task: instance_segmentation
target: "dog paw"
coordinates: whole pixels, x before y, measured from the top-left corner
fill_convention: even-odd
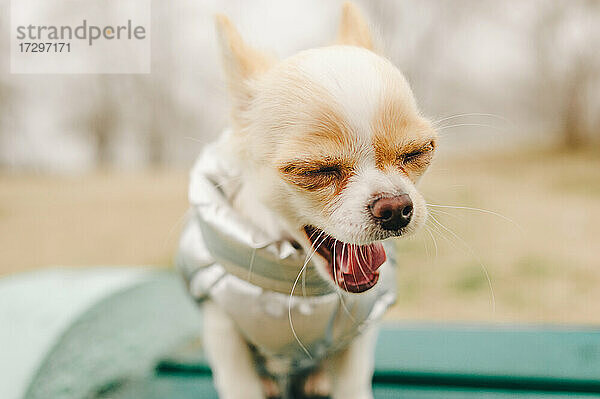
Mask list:
[[[273,379],[265,377],[261,377],[261,381],[263,386],[263,390],[266,398],[269,399],[281,398],[281,393],[278,384]]]
[[[328,398],[331,392],[331,382],[328,375],[324,371],[320,370],[315,372],[308,375],[304,383],[304,387],[303,391],[306,398]]]

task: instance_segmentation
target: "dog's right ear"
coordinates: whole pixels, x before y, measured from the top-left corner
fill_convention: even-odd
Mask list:
[[[226,79],[233,101],[233,105],[232,116],[235,122],[243,126],[241,115],[248,106],[253,97],[252,82],[256,77],[267,70],[275,61],[274,57],[270,56],[259,51],[246,44],[237,30],[226,15],[218,14],[216,17],[216,26],[217,34],[221,50]]]

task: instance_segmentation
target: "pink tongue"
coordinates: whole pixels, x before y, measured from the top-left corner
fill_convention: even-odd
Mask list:
[[[371,284],[377,276],[377,269],[386,261],[386,256],[382,243],[377,243],[360,246],[356,245],[342,244],[338,242],[335,247],[335,252],[336,264],[344,278],[347,284],[358,285]]]

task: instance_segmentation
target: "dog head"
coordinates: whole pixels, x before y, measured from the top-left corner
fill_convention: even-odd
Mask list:
[[[222,49],[227,80],[233,100],[232,114],[233,130],[232,151],[237,151],[247,181],[251,181],[257,197],[282,220],[287,231],[311,254],[322,275],[344,290],[353,293],[363,292],[376,284],[379,275],[377,269],[386,259],[381,240],[391,237],[408,235],[424,224],[427,214],[425,202],[415,185],[430,163],[436,146],[436,134],[430,123],[421,116],[409,86],[400,71],[386,59],[376,53],[368,26],[357,8],[348,2],[344,7],[336,45],[303,51],[281,62],[247,45],[226,17],[217,16],[217,29]]]

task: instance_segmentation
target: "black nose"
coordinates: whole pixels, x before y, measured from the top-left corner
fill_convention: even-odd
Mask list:
[[[413,204],[408,194],[398,195],[400,196],[378,198],[370,206],[370,211],[372,215],[384,230],[397,230],[409,224],[413,213]]]

